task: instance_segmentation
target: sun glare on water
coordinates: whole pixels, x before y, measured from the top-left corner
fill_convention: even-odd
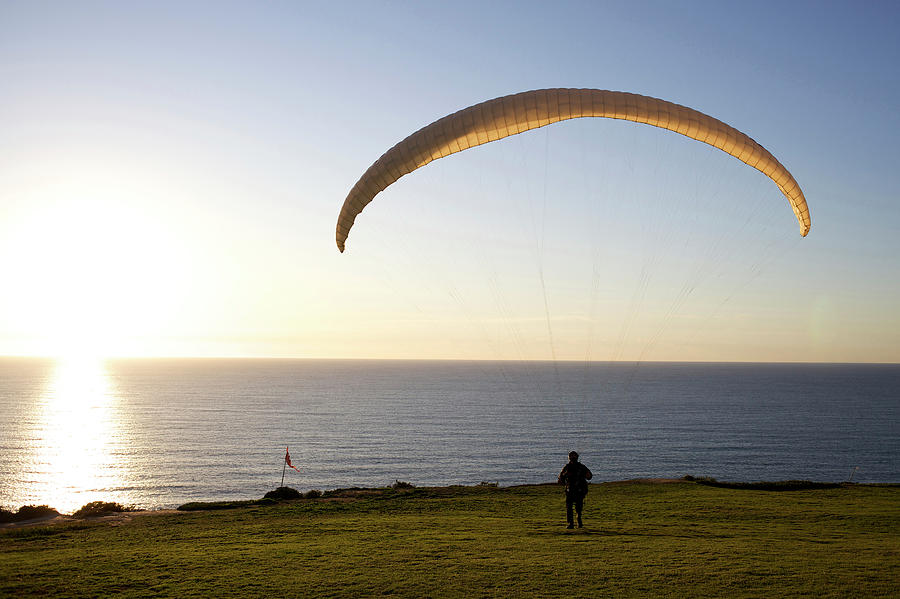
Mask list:
[[[72,512],[88,502],[98,500],[128,502],[127,494],[122,491],[127,470],[122,451],[118,448],[122,439],[121,424],[117,415],[118,399],[102,361],[90,358],[59,360],[45,390],[37,414],[31,468],[36,480],[41,481],[33,493],[38,500],[65,513]]]

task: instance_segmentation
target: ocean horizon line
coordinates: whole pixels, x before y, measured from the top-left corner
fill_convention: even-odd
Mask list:
[[[319,357],[297,356],[239,356],[217,355],[154,355],[150,356],[127,355],[123,356],[90,356],[89,358],[100,362],[113,361],[163,361],[167,360],[202,361],[250,361],[311,362],[353,362],[428,363],[486,363],[519,364],[527,363],[540,364],[610,364],[637,365],[646,364],[660,365],[664,364],[679,365],[805,365],[899,366],[900,362],[842,361],[798,361],[778,360],[773,361],[713,360],[586,360],[546,359],[499,359],[477,358],[391,358],[369,357]],[[21,355],[9,354],[0,356],[0,360],[20,360],[65,361],[73,356],[31,355]]]

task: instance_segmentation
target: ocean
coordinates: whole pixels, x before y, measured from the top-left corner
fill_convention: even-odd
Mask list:
[[[503,486],[554,481],[570,450],[577,450],[598,481],[648,477],[708,476],[731,481],[804,479],[826,481],[900,482],[900,365],[814,364],[627,363],[192,359],[142,359],[70,362],[4,357],[0,362],[0,504],[8,509],[27,504],[46,504],[68,513],[93,500],[115,501],[148,509],[171,508],[187,502],[258,498],[281,483],[286,447],[298,471],[286,469],[284,484],[301,490],[385,486],[400,480],[417,486],[492,483]]]

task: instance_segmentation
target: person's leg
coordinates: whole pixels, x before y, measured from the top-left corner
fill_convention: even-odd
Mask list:
[[[577,516],[578,527],[580,528],[583,526],[582,519],[582,515],[584,496],[579,496],[575,501],[575,505],[574,505]]]
[[[566,496],[566,509],[568,528],[574,528],[573,505],[575,500],[572,496],[567,493]]]

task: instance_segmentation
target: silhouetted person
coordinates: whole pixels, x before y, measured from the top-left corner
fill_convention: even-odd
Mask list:
[[[582,528],[582,514],[584,498],[588,491],[588,482],[592,477],[592,473],[586,466],[578,461],[578,452],[572,451],[568,454],[569,460],[560,473],[558,479],[558,484],[565,484],[566,506],[568,529],[574,529],[573,506],[577,517],[578,528]]]

